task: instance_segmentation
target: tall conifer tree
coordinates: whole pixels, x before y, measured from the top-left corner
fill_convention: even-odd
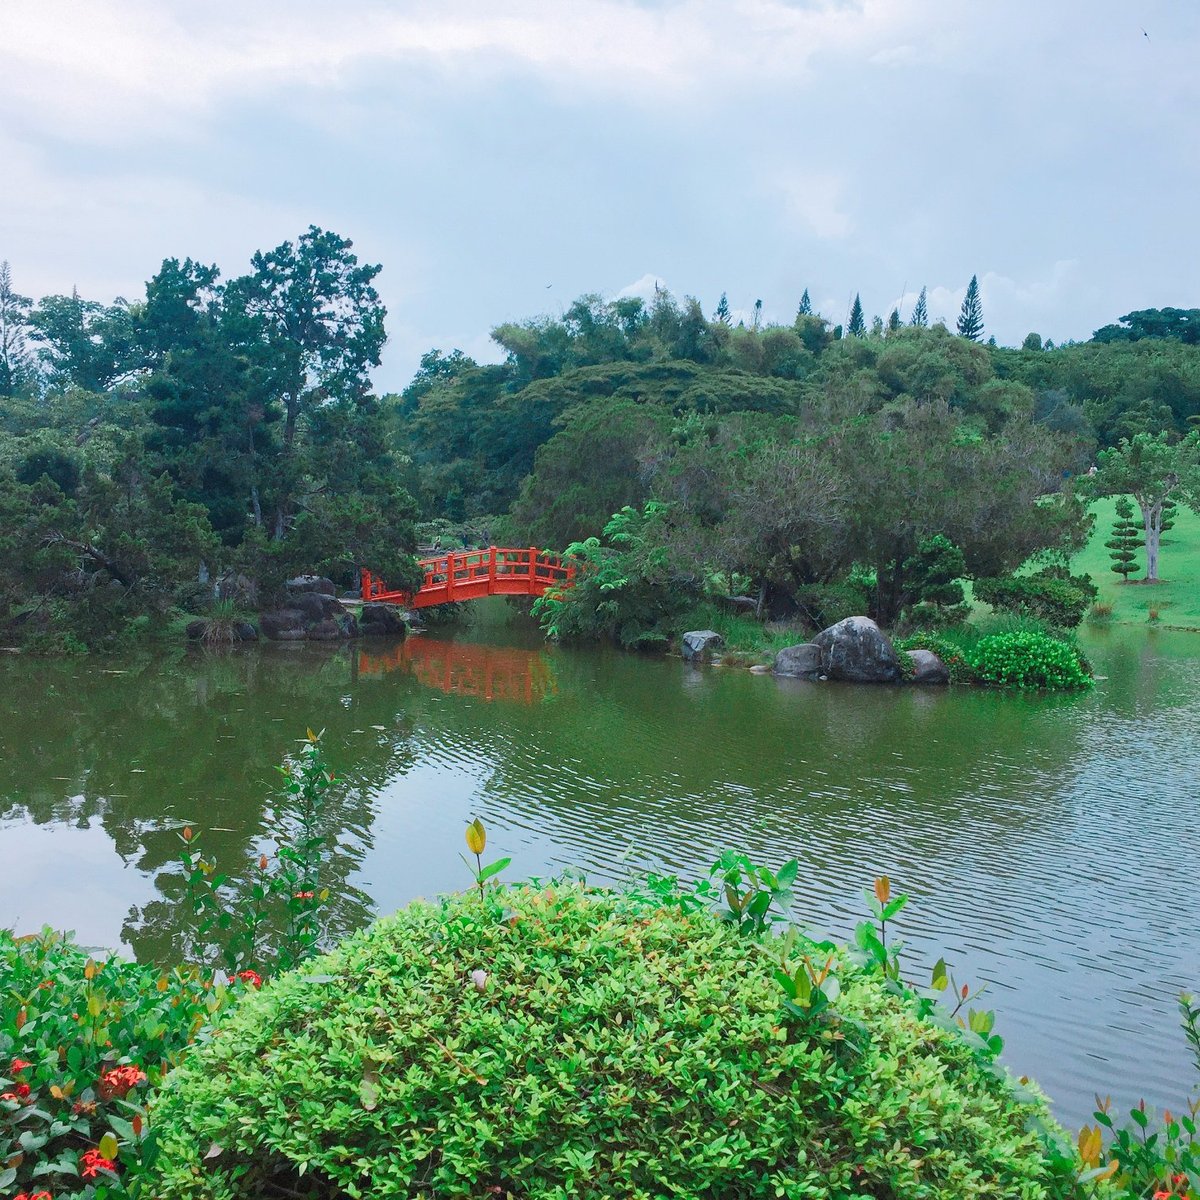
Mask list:
[[[919,296],[910,321],[910,325],[914,327],[924,327],[928,325],[927,287],[923,286]]]
[[[33,383],[34,369],[32,357],[28,350],[25,334],[28,324],[32,300],[16,293],[13,288],[9,263],[4,261],[0,263],[0,395],[13,396],[25,386]]]
[[[959,335],[974,341],[979,341],[983,330],[983,315],[977,276],[973,275],[968,286],[957,323],[957,330]]]
[[[802,316],[811,315],[813,311],[808,289],[804,288],[798,310],[798,315]]]
[[[865,336],[865,320],[860,295],[856,293],[851,312],[848,327],[848,335],[860,337]]]

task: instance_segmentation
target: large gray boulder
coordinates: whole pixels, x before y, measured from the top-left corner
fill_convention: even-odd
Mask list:
[[[333,582],[327,578],[316,575],[307,574],[295,577],[286,581],[286,587],[292,594],[316,593],[332,596],[336,596],[336,588]]]
[[[813,638],[813,644],[820,648],[822,672],[831,679],[851,682],[890,683],[901,680],[901,667],[895,650],[888,638],[870,618],[863,616],[851,616],[824,630]]]
[[[341,640],[344,635],[338,623],[331,618],[309,625],[306,631],[307,639],[315,641],[332,641]]]
[[[822,653],[820,647],[811,643],[804,643],[782,648],[776,655],[773,670],[776,675],[809,679],[818,679],[822,672]]]
[[[316,591],[311,591],[292,596],[288,603],[288,608],[301,612],[309,623],[317,623],[338,618],[343,615],[345,611],[342,605],[334,596]]]
[[[358,619],[359,631],[365,636],[383,636],[404,637],[408,627],[393,606],[381,603],[367,603],[362,605]]]
[[[691,662],[705,661],[712,649],[723,644],[723,639],[720,634],[712,630],[685,631],[681,638],[681,652],[684,659]]]
[[[307,622],[303,613],[293,608],[261,613],[260,624],[263,636],[269,639],[282,641],[301,640],[305,639]]]
[[[912,663],[913,671],[910,681],[919,685],[947,685],[950,681],[950,673],[948,668],[938,655],[926,649],[915,649],[906,652]]]

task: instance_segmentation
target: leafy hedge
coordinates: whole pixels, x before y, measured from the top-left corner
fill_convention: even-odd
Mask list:
[[[161,1149],[148,1183],[157,1200],[230,1200],[268,1195],[375,1197],[519,1196],[524,1200],[686,1197],[895,1197],[950,1200],[1075,1196],[1074,1172],[1047,1156],[1040,1129],[1053,1130],[1041,1096],[1018,1089],[969,1036],[926,1018],[913,996],[887,977],[831,956],[840,986],[826,1021],[790,1027],[775,983],[784,939],[746,938],[708,913],[661,908],[631,896],[561,885],[505,888],[413,905],[246,999],[213,1037],[170,1076],[155,1115]]]

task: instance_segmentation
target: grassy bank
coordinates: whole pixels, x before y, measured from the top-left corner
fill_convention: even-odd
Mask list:
[[[1093,506],[1097,524],[1086,548],[1073,559],[1072,569],[1089,573],[1100,590],[1098,604],[1112,605],[1112,619],[1119,623],[1145,624],[1150,620],[1151,610],[1157,610],[1160,624],[1164,627],[1200,630],[1200,516],[1180,505],[1177,511],[1174,527],[1163,536],[1160,558],[1160,582],[1153,584],[1138,582],[1124,583],[1111,569],[1110,551],[1103,545],[1110,537],[1115,515],[1115,498],[1104,498]],[[1144,549],[1138,551],[1138,561],[1144,572],[1145,562]]]

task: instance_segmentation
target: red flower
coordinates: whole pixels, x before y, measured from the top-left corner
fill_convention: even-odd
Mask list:
[[[0,1093],[0,1101],[7,1101],[15,1103],[19,1102],[18,1096],[12,1092]]]
[[[83,1153],[80,1159],[80,1173],[83,1178],[94,1178],[100,1170],[112,1172],[115,1168],[115,1163],[101,1155],[98,1149],[91,1149]]]
[[[15,1086],[16,1095],[21,1098],[29,1096],[31,1089],[30,1084],[23,1082],[18,1082]]]
[[[306,900],[314,898],[315,893],[312,891],[300,891],[293,894],[293,899],[299,899]]]
[[[124,1098],[132,1087],[146,1080],[146,1075],[141,1069],[133,1065],[127,1065],[114,1068],[101,1074],[99,1090],[101,1097],[106,1100],[113,1098]]]
[[[30,1194],[23,1192],[16,1195],[13,1200],[53,1200],[50,1192],[43,1190]]]
[[[10,1069],[13,1074],[18,1073],[31,1066],[31,1062],[18,1058],[13,1058]]]
[[[246,969],[239,972],[236,977],[251,986],[257,988],[261,988],[263,984],[262,977],[255,971],[251,969]]]

